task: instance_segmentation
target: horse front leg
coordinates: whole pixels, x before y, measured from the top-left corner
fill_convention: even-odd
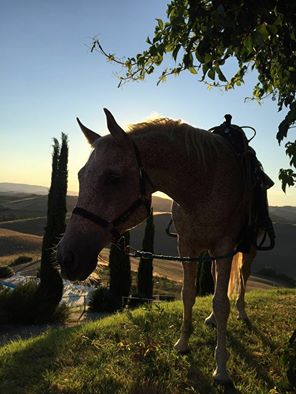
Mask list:
[[[252,247],[249,253],[247,254],[243,254],[242,263],[241,267],[240,268],[240,284],[238,297],[236,301],[236,305],[238,312],[238,316],[236,317],[240,320],[247,321],[249,320],[247,315],[245,311],[245,294],[247,282],[251,272],[251,264],[255,257],[257,252],[255,247]]]
[[[183,285],[182,289],[183,311],[183,318],[180,338],[178,340],[174,346],[179,353],[184,354],[189,351],[189,339],[192,332],[192,309],[195,302],[196,294],[196,275],[197,267],[196,263],[188,263],[184,262],[183,265]],[[192,256],[193,251],[188,248],[179,240],[179,249],[180,255],[186,256]]]
[[[226,347],[226,336],[227,322],[230,311],[230,303],[227,295],[232,258],[218,260],[216,263],[216,282],[215,293],[213,299],[213,312],[215,317],[217,329],[217,342],[215,352],[216,368],[213,374],[215,382],[221,384],[228,384],[232,382],[227,371],[227,367],[228,353]],[[222,254],[218,251],[215,251],[215,255]]]
[[[215,317],[213,311],[212,311],[209,316],[205,319],[204,323],[208,326],[212,328],[215,328],[216,326],[216,322]],[[215,262],[212,262],[211,269],[211,274],[213,279],[214,285],[214,289],[216,286],[216,279],[215,266]]]

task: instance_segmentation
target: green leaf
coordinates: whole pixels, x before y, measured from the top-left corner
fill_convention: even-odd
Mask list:
[[[215,80],[215,69],[211,68],[208,72],[208,77],[213,80]]]
[[[216,71],[218,75],[220,81],[227,82],[227,80],[220,68],[221,67],[216,67]]]
[[[290,160],[290,165],[295,167],[296,169],[296,140],[293,142],[287,142],[285,146],[286,148],[286,154],[289,156]]]
[[[296,121],[296,101],[294,101],[290,106],[290,110],[287,114],[283,121],[280,124],[278,128],[278,132],[276,136],[277,139],[279,143],[283,140],[283,138],[287,137],[287,134],[289,129]]]
[[[204,62],[207,63],[212,61],[212,56],[208,53],[206,53],[204,58]]]
[[[295,173],[290,169],[280,169],[279,174],[279,180],[281,180],[282,184],[282,189],[285,193],[286,191],[286,187],[288,186],[290,187],[295,185],[296,181],[296,173]]]
[[[179,51],[181,47],[181,45],[179,44],[177,45],[176,46],[174,50],[173,49],[172,56],[175,61],[176,61],[177,56]]]
[[[189,69],[187,68],[192,67],[193,59],[193,57],[191,53],[186,53],[183,58],[183,62],[186,69]]]
[[[197,71],[194,66],[191,66],[187,69],[189,70],[191,74],[197,74]]]
[[[157,18],[156,19],[157,23],[158,21],[158,26],[160,30],[163,30],[164,24],[162,20]]]
[[[152,43],[149,37],[149,35],[146,39],[146,43],[149,43],[147,44],[152,45]]]
[[[168,43],[165,47],[165,52],[170,53],[168,52],[172,52],[175,48],[175,44],[173,43]]]
[[[268,39],[269,35],[269,33],[266,26],[266,23],[264,23],[262,24],[258,26],[257,26],[256,30],[261,36],[263,41],[266,41]]]

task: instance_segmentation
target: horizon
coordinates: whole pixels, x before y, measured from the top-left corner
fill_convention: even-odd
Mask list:
[[[49,186],[37,185],[28,184],[24,183],[6,182],[0,182],[0,187],[1,189],[1,185],[5,184],[12,185],[27,186],[47,189],[48,192],[49,190]],[[156,192],[151,195],[153,196],[165,199],[170,200],[172,201],[171,197],[162,192]],[[279,207],[277,208],[283,207],[287,207],[296,208],[296,206],[294,205],[277,205],[269,204],[270,207]],[[69,190],[67,192],[67,196],[74,197],[78,197],[78,192],[77,192]],[[0,193],[20,193],[19,191],[15,191],[9,190],[11,191],[4,192],[0,190]],[[43,195],[45,196],[47,194],[40,194],[32,192],[30,193],[38,195]],[[31,194],[28,192],[22,192],[25,194]]]
[[[225,113],[232,113],[234,124],[253,126],[258,134],[251,144],[268,175],[274,180],[275,186],[268,191],[270,206],[296,206],[296,187],[287,188],[286,194],[282,191],[278,176],[279,168],[289,168],[289,160],[285,154],[284,146],[288,139],[279,146],[275,136],[278,125],[285,115],[285,111],[278,112],[276,103],[268,96],[261,105],[251,100],[245,101],[252,93],[252,88],[256,81],[256,75],[253,71],[247,75],[244,85],[232,91],[223,92],[217,88],[209,89],[188,72],[177,77],[168,78],[166,82],[156,86],[159,71],[143,82],[126,84],[118,89],[118,80],[114,74],[120,73],[120,68],[108,62],[97,53],[90,53],[92,38],[99,37],[105,49],[119,56],[128,56],[142,51],[146,46],[145,41],[147,36],[152,36],[156,18],[165,18],[166,4],[158,1],[131,0],[121,3],[113,1],[101,3],[90,0],[87,5],[67,0],[61,3],[41,3],[35,0],[28,0],[25,4],[5,3],[0,16],[0,39],[3,57],[0,76],[2,93],[0,100],[2,163],[0,174],[0,182],[32,184],[50,187],[52,144],[53,137],[59,138],[62,131],[69,136],[69,168],[68,189],[78,194],[77,172],[87,160],[91,151],[76,123],[76,115],[89,127],[103,135],[108,134],[102,107],[109,108],[121,126],[160,116],[183,120],[192,125],[206,130],[223,122]],[[223,71],[229,77],[235,67],[234,63]]]

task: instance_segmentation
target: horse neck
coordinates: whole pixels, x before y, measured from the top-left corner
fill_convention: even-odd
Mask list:
[[[150,178],[154,187],[153,192],[157,191],[161,191],[167,194],[181,206],[190,210],[193,208],[196,202],[206,201],[211,190],[213,183],[208,176],[209,171],[213,169],[211,164],[206,166],[204,158],[199,155],[194,155],[188,151],[188,147],[191,143],[192,133],[194,134],[195,144],[202,143],[204,136],[200,135],[206,131],[196,129],[187,131],[181,129],[173,130],[153,130],[137,133],[132,133],[132,137],[137,145],[140,152],[144,167]]]

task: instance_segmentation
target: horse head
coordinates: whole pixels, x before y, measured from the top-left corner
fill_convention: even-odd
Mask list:
[[[151,193],[148,189],[147,182],[148,178],[143,169],[139,151],[129,135],[118,125],[113,116],[108,110],[104,109],[110,134],[102,137],[86,127],[77,118],[80,128],[93,148],[92,152],[86,164],[80,170],[78,174],[79,182],[79,194],[76,208],[74,210],[63,237],[57,246],[57,259],[61,267],[63,276],[71,280],[85,280],[96,267],[98,255],[103,248],[128,229],[133,227],[145,219],[149,215],[151,200]]]

